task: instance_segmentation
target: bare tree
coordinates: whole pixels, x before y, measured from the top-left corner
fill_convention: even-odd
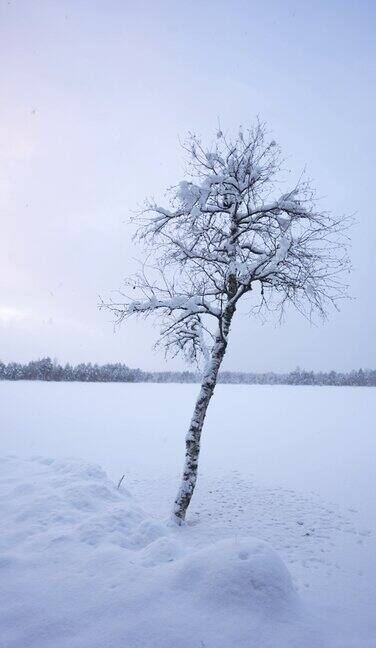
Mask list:
[[[194,134],[183,146],[188,158],[188,178],[170,190],[170,204],[168,208],[149,202],[139,215],[138,239],[144,243],[152,261],[143,263],[139,272],[125,283],[133,290],[131,296],[121,292],[120,301],[102,304],[114,312],[119,322],[128,316],[157,314],[162,316],[161,342],[172,355],[182,351],[190,361],[204,360],[202,383],[186,438],[185,462],[181,485],[174,503],[173,517],[179,525],[183,522],[196,484],[201,434],[207,409],[216,385],[218,373],[227,348],[231,323],[239,302],[253,290],[258,302],[250,312],[277,309],[281,315],[286,304],[290,303],[310,318],[313,310],[325,317],[328,305],[345,296],[347,287],[340,276],[349,267],[344,236],[345,222],[317,209],[315,195],[308,181],[302,178],[287,193],[278,191],[283,173],[280,149],[274,141],[268,141],[265,126],[258,123],[253,129],[239,132],[235,139],[228,139],[220,130],[209,151]]]

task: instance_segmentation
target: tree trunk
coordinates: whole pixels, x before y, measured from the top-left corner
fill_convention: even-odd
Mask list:
[[[175,522],[180,525],[184,522],[187,509],[189,505],[196,485],[201,434],[208,406],[216,385],[219,369],[226,351],[229,331],[232,318],[235,311],[235,306],[227,311],[220,324],[211,353],[211,357],[205,370],[201,388],[195,406],[189,429],[185,440],[186,450],[184,467],[181,485],[174,503],[172,517]]]

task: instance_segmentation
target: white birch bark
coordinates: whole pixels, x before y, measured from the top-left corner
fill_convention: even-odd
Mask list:
[[[226,351],[230,326],[233,314],[235,309],[234,308],[226,314],[222,324],[219,326],[215,342],[212,349],[210,359],[206,367],[200,390],[195,406],[193,414],[185,441],[186,451],[181,485],[175,500],[172,515],[173,520],[180,525],[184,522],[187,509],[189,505],[196,485],[198,469],[198,463],[200,450],[201,434],[208,407],[216,385],[219,370]]]

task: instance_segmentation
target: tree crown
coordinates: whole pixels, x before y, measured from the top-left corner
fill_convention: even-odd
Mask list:
[[[277,309],[282,314],[288,302],[310,318],[314,311],[325,317],[329,305],[346,296],[347,287],[343,282],[343,273],[349,266],[344,235],[347,224],[345,218],[336,219],[328,213],[318,210],[315,194],[309,182],[302,177],[288,192],[280,192],[282,162],[280,150],[274,140],[268,141],[265,126],[259,123],[251,130],[240,129],[235,139],[228,139],[220,130],[211,149],[206,150],[197,136],[191,135],[183,146],[188,159],[188,179],[170,189],[170,205],[164,208],[149,200],[138,217],[139,225],[136,237],[145,244],[147,258],[136,275],[125,281],[134,291],[130,296],[121,291],[119,300],[104,305],[113,311],[119,321],[130,315],[162,315],[161,343],[174,354],[183,351],[189,360],[197,360],[200,355],[207,355],[206,339],[214,334],[210,322],[217,321],[220,331],[226,317],[235,310],[238,301],[256,287],[258,296],[256,310]]]

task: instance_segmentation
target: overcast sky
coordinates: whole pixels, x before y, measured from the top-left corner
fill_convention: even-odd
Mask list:
[[[322,198],[321,207],[337,213],[356,213],[351,252],[354,269],[350,284],[354,300],[343,304],[340,313],[332,312],[328,324],[313,326],[291,311],[282,327],[273,322],[264,325],[240,312],[233,326],[226,362],[227,369],[284,371],[299,366],[314,369],[376,367],[376,312],[375,297],[376,215],[374,207],[375,177],[375,52],[376,6],[374,2],[213,1],[155,1],[3,0],[0,4],[1,77],[0,82],[0,185],[1,229],[0,281],[0,359],[24,361],[48,355],[62,361],[119,361],[146,369],[179,368],[183,363],[165,363],[163,355],[152,350],[158,332],[143,321],[130,322],[114,332],[110,314],[97,309],[98,295],[108,296],[134,266],[135,249],[126,220],[145,196],[163,197],[165,188],[183,178],[183,161],[178,139],[193,129],[209,142],[220,118],[224,131],[251,124],[259,114],[281,145],[294,178],[305,165]]]

